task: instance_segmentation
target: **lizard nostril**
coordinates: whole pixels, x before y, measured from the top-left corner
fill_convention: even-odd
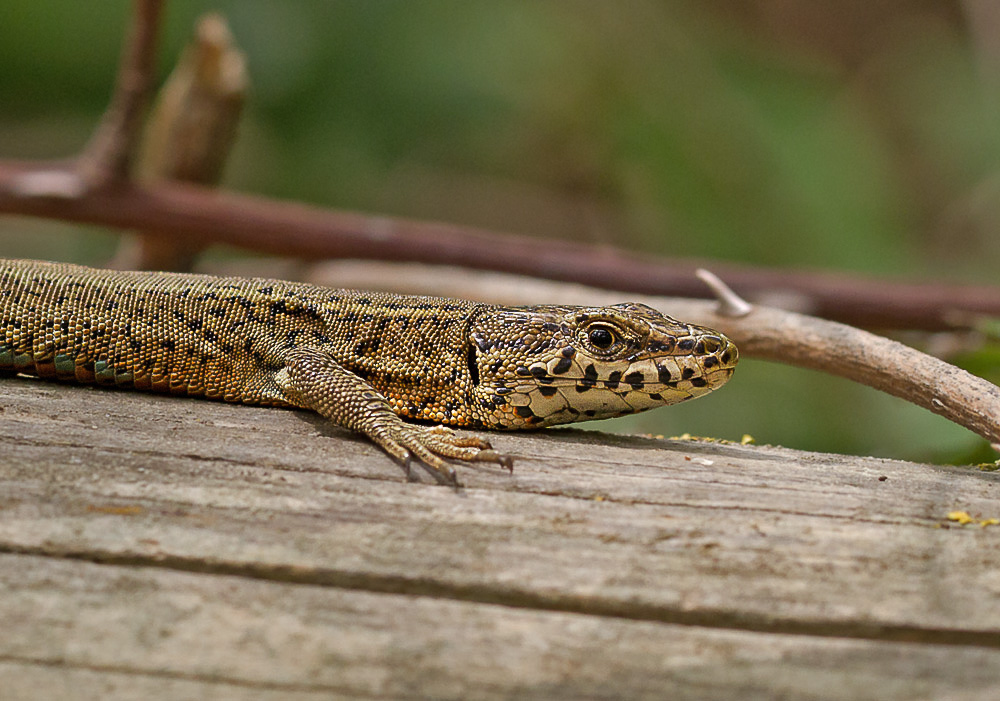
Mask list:
[[[705,336],[702,340],[705,353],[710,354],[716,353],[722,348],[723,344],[722,340],[720,338],[713,336]]]
[[[738,360],[739,356],[737,348],[732,342],[725,344],[725,349],[719,357],[721,361],[724,365],[735,365]]]

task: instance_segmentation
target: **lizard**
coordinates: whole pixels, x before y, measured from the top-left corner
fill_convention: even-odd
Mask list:
[[[454,429],[528,429],[629,414],[698,397],[726,383],[739,360],[736,346],[719,331],[684,323],[642,304],[625,303],[602,307],[544,305],[500,306],[466,300],[328,288],[299,282],[179,273],[104,270],[68,264],[25,260],[0,260],[0,374],[31,376],[259,405],[309,408],[339,426],[365,435],[404,466],[408,478],[413,458],[440,482],[459,484],[450,460],[494,462],[512,470],[512,460],[481,437],[457,434]]]

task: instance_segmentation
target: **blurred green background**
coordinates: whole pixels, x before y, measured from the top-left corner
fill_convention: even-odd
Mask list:
[[[754,264],[856,271],[882,277],[992,283],[1000,252],[996,213],[1000,213],[1000,16],[991,1],[845,0],[693,0],[673,2],[574,0],[287,0],[169,1],[159,65],[164,78],[202,11],[222,10],[247,57],[254,87],[224,184],[239,190],[330,206],[469,224],[509,232],[608,243],[668,255],[716,258]],[[755,439],[798,448],[941,461],[968,460],[983,441],[938,417],[860,386],[802,371],[746,360],[728,387],[694,404],[601,425],[603,429]],[[66,157],[83,146],[109,97],[128,11],[126,2],[72,3],[61,0],[5,0],[0,5],[0,158]],[[0,219],[0,254],[101,263],[114,248],[114,232],[13,218]]]

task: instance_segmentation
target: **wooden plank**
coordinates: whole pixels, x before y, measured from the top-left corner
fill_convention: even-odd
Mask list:
[[[393,594],[384,594],[138,567],[106,566],[41,557],[0,555],[0,626],[24,633],[0,639],[0,682],[9,701],[21,674],[32,683],[12,698],[37,699],[39,687],[54,689],[53,675],[74,692],[66,698],[106,698],[110,686],[116,697],[169,698],[395,698],[402,697],[555,699],[796,697],[853,699],[940,698],[961,690],[962,698],[988,698],[1000,661],[1000,650],[797,636],[692,627]]]
[[[308,664],[269,668],[236,644],[260,625],[274,631],[268,654],[297,658],[348,628],[367,646],[380,634],[421,660],[412,668],[369,650],[350,664],[411,680],[448,679],[444,692],[423,680],[425,694],[459,698],[457,690],[490,678],[483,696],[581,698],[585,679],[607,698],[615,684],[637,697],[674,679],[680,694],[738,698],[794,689],[819,698],[843,698],[859,679],[873,698],[939,697],[966,678],[962,698],[1000,685],[1000,527],[957,527],[944,519],[951,510],[1000,517],[1000,477],[976,470],[797,452],[784,449],[609,436],[572,430],[490,435],[496,446],[519,457],[513,476],[492,467],[461,468],[464,490],[403,482],[399,468],[367,443],[303,413],[13,380],[1,382],[0,551],[9,554],[0,572],[9,591],[27,561],[68,570],[40,578],[55,585],[47,611],[92,607],[101,619],[121,623],[106,639],[84,625],[79,639],[93,641],[86,655],[66,656],[56,639],[18,653],[9,637],[0,644],[0,680],[17,675],[58,683],[116,683],[140,696],[149,675],[197,685],[218,683],[196,657],[135,642],[132,622],[161,607],[136,598],[129,604],[107,588],[90,597],[72,589],[124,570],[155,592],[205,587],[198,609],[213,622],[170,634],[198,640],[200,628],[219,627],[216,669],[226,688],[295,694],[396,695],[399,688],[358,681],[340,686]],[[0,630],[43,628],[15,612],[32,608],[6,590],[0,608]],[[533,672],[533,647],[559,651],[558,674]],[[439,663],[419,650],[440,651],[456,668],[443,677]],[[322,617],[340,606],[354,606],[349,623]],[[264,606],[256,598],[287,600],[297,615]],[[502,634],[475,637],[491,621],[512,627]],[[135,651],[132,661],[116,666],[116,651]],[[504,672],[493,679],[479,668],[488,662]],[[72,630],[76,620],[68,614],[53,625]]]

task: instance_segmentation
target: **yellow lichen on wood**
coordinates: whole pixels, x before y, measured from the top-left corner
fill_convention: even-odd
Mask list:
[[[1000,525],[1000,518],[988,518],[982,519],[972,517],[967,511],[951,511],[946,516],[947,520],[956,522],[960,525],[977,524],[982,527],[996,525]]]

